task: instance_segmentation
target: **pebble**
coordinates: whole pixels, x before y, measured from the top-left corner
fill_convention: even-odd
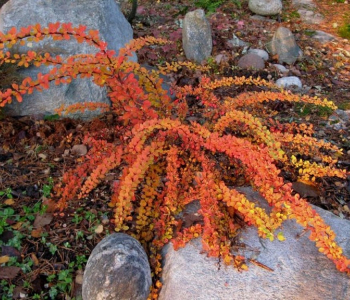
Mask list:
[[[269,55],[267,51],[260,49],[254,49],[252,48],[248,50],[248,54],[249,53],[255,54],[259,56],[265,61],[267,61],[269,59]]]
[[[233,39],[226,41],[234,47],[242,47],[249,46],[249,43],[245,42],[240,39],[239,39],[234,33],[232,38]]]
[[[289,71],[287,68],[280,64],[273,64],[274,67],[283,74],[286,75]]]
[[[295,87],[302,88],[302,83],[298,77],[294,76],[288,76],[290,77],[285,77],[281,78],[276,81],[276,85],[283,88],[287,88],[297,86]]]

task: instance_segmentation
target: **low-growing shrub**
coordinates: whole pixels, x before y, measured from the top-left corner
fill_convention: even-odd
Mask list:
[[[193,238],[202,237],[203,249],[207,254],[217,257],[239,269],[248,269],[244,257],[231,253],[232,241],[240,226],[235,217],[257,227],[259,236],[270,239],[285,239],[278,229],[284,220],[294,219],[311,233],[310,238],[322,252],[332,261],[340,271],[350,273],[350,260],[342,254],[342,250],[335,242],[335,234],[308,203],[292,190],[291,184],[281,177],[281,170],[294,174],[294,179],[315,185],[319,177],[330,176],[346,177],[346,172],[336,168],[336,155],[342,151],[330,143],[314,139],[312,126],[304,124],[282,124],[270,118],[271,113],[265,104],[274,101],[312,104],[332,109],[336,108],[332,102],[314,97],[297,95],[277,88],[271,83],[259,78],[232,77],[213,80],[204,74],[206,69],[189,62],[165,64],[156,71],[148,71],[137,63],[128,60],[132,53],[145,45],[153,44],[164,45],[167,41],[150,37],[134,40],[116,55],[100,40],[96,31],[87,32],[84,26],[74,27],[70,24],[55,23],[44,28],[39,25],[30,26],[19,31],[12,29],[6,34],[0,34],[0,62],[24,66],[54,65],[48,74],[39,74],[37,78],[26,78],[19,84],[15,84],[0,93],[0,106],[4,106],[15,99],[22,102],[22,95],[47,88],[50,82],[67,83],[79,76],[92,78],[95,84],[107,87],[112,106],[83,104],[59,108],[59,114],[80,109],[92,109],[101,108],[114,111],[118,115],[117,134],[113,140],[106,138],[107,132],[92,132],[83,140],[89,149],[88,155],[78,159],[76,167],[66,172],[53,190],[60,210],[64,210],[70,201],[86,198],[104,179],[107,173],[112,171],[120,176],[113,182],[110,206],[114,211],[115,230],[130,233],[147,246],[154,274],[159,277],[161,270],[159,249],[172,240],[175,248],[182,247]],[[98,53],[89,55],[78,55],[64,59],[30,51],[25,54],[13,54],[5,50],[16,44],[23,44],[27,41],[36,42],[49,36],[56,40],[75,38],[79,42],[91,44],[98,49]],[[173,86],[174,100],[162,87],[162,80],[158,75],[176,71],[180,68],[185,68],[202,72],[202,76],[196,86]],[[272,208],[269,214],[248,199],[234,188],[237,178],[243,178],[245,182],[261,193]],[[193,200],[199,200],[202,221],[185,228],[178,215]],[[222,98],[217,95],[216,90],[232,86],[262,87],[260,92],[248,91],[235,96]],[[155,280],[152,296],[156,297],[161,283]],[[318,163],[311,161],[316,155],[319,159]]]

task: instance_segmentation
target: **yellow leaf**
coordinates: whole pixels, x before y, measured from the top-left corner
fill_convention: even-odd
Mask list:
[[[277,239],[280,241],[284,241],[285,239],[284,234],[283,236],[283,232],[279,232],[277,235]]]
[[[6,256],[1,256],[0,259],[0,264],[8,262],[10,258],[8,257],[10,256],[4,255]]]
[[[99,234],[103,232],[103,226],[104,225],[100,224],[96,227],[95,232],[95,233]]]
[[[24,222],[17,222],[16,224],[11,227],[15,230],[19,230],[21,227],[23,223]]]
[[[4,201],[4,205],[5,204],[10,206],[14,204],[16,202],[12,199],[8,199]]]
[[[39,265],[39,261],[35,254],[33,252],[31,255],[31,258],[33,262],[34,266],[38,266]]]
[[[42,234],[42,229],[34,229],[36,230],[32,230],[31,235],[32,237],[36,238],[40,238]]]

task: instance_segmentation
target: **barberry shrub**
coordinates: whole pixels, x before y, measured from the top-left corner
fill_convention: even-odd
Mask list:
[[[39,24],[0,34],[0,61],[24,67],[46,65],[54,66],[47,74],[39,74],[37,78],[26,78],[20,83],[0,92],[0,108],[14,100],[22,101],[22,95],[38,90],[47,89],[52,82],[57,84],[68,83],[79,76],[91,78],[99,86],[106,86],[112,103],[111,107],[87,103],[59,108],[60,113],[84,109],[101,109],[113,111],[119,119],[114,140],[104,138],[104,133],[91,133],[85,137],[84,143],[90,148],[87,156],[80,158],[75,168],[64,173],[62,179],[55,187],[58,208],[64,210],[70,201],[86,198],[104,179],[107,173],[112,170],[120,176],[111,186],[112,195],[109,205],[114,211],[115,230],[130,233],[147,246],[156,279],[161,271],[159,250],[170,240],[176,249],[183,246],[190,240],[201,236],[204,251],[211,256],[217,257],[241,270],[247,268],[245,258],[232,252],[232,242],[242,224],[238,219],[257,227],[259,236],[270,239],[284,239],[282,232],[278,230],[284,220],[294,219],[307,230],[311,232],[310,239],[315,242],[319,250],[332,260],[340,271],[350,273],[350,260],[342,254],[342,250],[335,241],[335,234],[310,205],[292,190],[291,184],[281,177],[281,171],[294,174],[294,179],[316,185],[319,177],[328,176],[346,177],[346,172],[335,167],[336,157],[342,152],[335,145],[314,139],[312,126],[304,124],[282,124],[270,118],[272,110],[271,102],[302,102],[335,109],[335,105],[325,99],[298,95],[276,88],[273,83],[258,78],[232,77],[212,80],[206,73],[207,69],[189,62],[166,63],[156,71],[149,71],[127,58],[143,46],[152,44],[165,45],[167,41],[150,37],[134,40],[116,55],[98,36],[98,32],[91,30],[87,32],[84,26],[74,27],[70,24],[55,23],[43,29]],[[84,42],[97,47],[97,54],[77,55],[65,59],[31,51],[24,54],[13,54],[8,50],[15,44],[23,45],[27,42],[37,42],[47,37],[58,40],[75,38],[78,43]],[[173,98],[163,89],[160,74],[175,72],[181,68],[203,72],[199,82],[196,86],[173,86]],[[271,207],[270,214],[250,201],[234,187],[238,177],[261,193]],[[185,226],[179,215],[186,205],[199,200],[201,221]],[[243,92],[233,97],[220,97],[217,89],[232,87],[261,87],[260,91]],[[155,297],[162,283],[155,280],[151,297]],[[319,158],[317,163],[310,159],[315,156]]]

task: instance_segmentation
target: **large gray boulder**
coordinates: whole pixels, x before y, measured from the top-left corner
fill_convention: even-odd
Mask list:
[[[196,63],[200,63],[211,55],[212,49],[212,42],[211,27],[202,9],[197,9],[197,10],[190,12],[186,14],[183,23],[182,34],[182,38],[183,48],[187,59],[195,61]]]
[[[281,13],[283,7],[282,2],[281,0],[249,0],[248,6],[251,11],[259,15],[266,16],[271,16],[276,15]]]
[[[151,273],[149,264],[146,253],[139,242],[128,235],[121,233],[115,233],[103,239],[93,250],[88,260],[84,274],[82,287],[84,300],[146,300],[149,294],[151,283]]]
[[[13,27],[19,28],[38,23],[44,26],[57,22],[66,23],[70,22],[74,26],[83,25],[87,26],[87,30],[93,29],[99,31],[101,39],[107,42],[109,50],[114,50],[118,53],[119,49],[131,40],[133,36],[132,28],[121,12],[115,0],[105,0],[101,1],[91,0],[10,0],[0,9],[0,32],[6,32]],[[42,92],[35,91],[32,95],[25,95],[22,104],[15,101],[7,107],[6,113],[10,115],[55,114],[55,109],[62,105],[66,105],[83,102],[94,102],[111,103],[106,95],[105,89],[97,86],[89,79],[74,79],[71,84],[56,86],[52,84],[49,89]],[[68,41],[53,41],[48,38],[38,44],[34,43],[28,47],[14,48],[22,53],[30,50],[38,52],[48,52],[52,55],[66,57],[77,54],[98,52],[95,48],[84,43],[80,44],[73,39]],[[48,68],[43,66],[39,68],[31,67],[20,72],[23,77],[36,77],[39,72],[46,73]],[[97,113],[87,111],[84,115],[77,114],[76,117],[89,118]]]
[[[163,251],[164,262],[163,275],[163,285],[159,300],[208,300],[246,300],[250,299],[269,300],[339,300],[350,299],[350,281],[349,276],[336,270],[334,264],[324,255],[319,252],[314,243],[308,239],[308,234],[303,234],[303,228],[291,220],[284,222],[282,230],[286,240],[282,242],[276,240],[272,242],[258,237],[255,227],[247,227],[240,235],[238,239],[240,245],[238,253],[261,263],[274,270],[270,271],[249,263],[249,270],[240,273],[231,266],[226,266],[217,259],[207,257],[200,253],[202,249],[201,240],[197,239],[191,242],[184,248],[174,251],[171,244],[166,246]],[[337,241],[343,248],[345,255],[350,256],[350,221],[342,219],[322,209],[314,207],[318,212],[337,234]],[[241,191],[245,193],[248,198],[268,210],[268,205],[263,204],[267,202],[257,193],[248,188],[242,188]]]
[[[271,41],[266,45],[267,51],[273,55],[278,55],[278,59],[279,63],[294,64],[297,60],[302,58],[303,52],[297,44],[294,36],[292,32],[287,28],[283,27],[279,27],[276,31]]]

